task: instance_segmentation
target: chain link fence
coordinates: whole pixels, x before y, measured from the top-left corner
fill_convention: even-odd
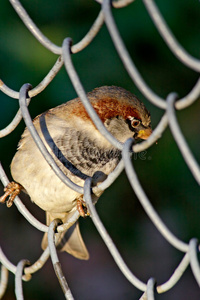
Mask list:
[[[156,294],[164,293],[172,289],[181,279],[190,264],[195,281],[200,287],[200,268],[198,259],[199,245],[196,238],[191,238],[188,243],[178,238],[168,227],[154,208],[139,180],[136,171],[132,162],[130,153],[135,154],[146,150],[157,142],[163,135],[165,131],[169,127],[185,163],[198,185],[200,181],[200,171],[199,166],[179,126],[177,111],[192,106],[200,97],[200,78],[188,94],[180,99],[176,93],[170,93],[165,100],[154,92],[147,84],[134,64],[132,59],[127,50],[119,31],[112,13],[114,9],[120,9],[131,4],[132,0],[123,0],[110,3],[110,0],[98,1],[101,6],[100,11],[90,30],[81,41],[73,45],[70,38],[65,38],[61,47],[56,45],[44,35],[30,17],[22,5],[18,0],[9,0],[13,7],[25,25],[36,39],[46,48],[53,53],[60,56],[49,72],[37,86],[33,87],[29,84],[24,84],[19,92],[9,88],[1,79],[0,84],[1,92],[14,99],[19,99],[20,108],[13,120],[4,128],[0,132],[0,137],[3,138],[12,133],[23,118],[36,144],[59,178],[67,185],[83,194],[92,220],[117,265],[126,279],[136,288],[140,291],[141,295],[140,299],[155,299]],[[136,276],[126,264],[103,224],[91,200],[91,186],[92,178],[86,179],[84,188],[73,184],[62,172],[44,146],[37,133],[32,123],[28,108],[31,99],[39,94],[46,88],[59,72],[63,65],[77,93],[94,123],[101,133],[116,147],[122,151],[122,159],[118,166],[98,188],[105,191],[118,177],[124,169],[133,190],[149,218],[163,237],[177,250],[183,253],[182,258],[173,271],[168,280],[161,284],[157,284],[156,279],[152,278],[145,282]],[[107,132],[89,102],[82,84],[72,60],[74,55],[90,45],[98,34],[104,22],[125,69],[134,83],[146,98],[155,106],[163,111],[163,115],[150,137],[139,144],[134,144],[132,140],[127,140],[123,146]],[[32,274],[39,271],[45,264],[50,256],[57,277],[66,299],[74,299],[70,286],[67,282],[64,274],[70,275],[60,262],[56,251],[55,231],[60,232],[69,228],[80,217],[77,211],[67,223],[60,225],[55,221],[48,227],[33,216],[20,199],[16,196],[14,203],[19,211],[30,224],[40,231],[48,233],[49,246],[42,254],[35,263],[30,265],[29,260],[23,259],[16,265],[11,262],[2,247],[0,251],[1,270],[0,299],[5,294],[8,282],[8,273],[13,272],[15,279],[15,295],[18,300],[24,299],[23,290],[23,281],[29,281]],[[200,72],[200,61],[189,54],[178,42],[168,27],[154,1],[150,0],[143,0],[144,4],[158,31],[168,47],[181,63],[196,72]],[[1,165],[0,175],[3,186],[7,185],[9,181]],[[6,210],[8,221],[10,210]]]

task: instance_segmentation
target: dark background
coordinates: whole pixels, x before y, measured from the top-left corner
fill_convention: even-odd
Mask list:
[[[155,277],[159,285],[168,279],[184,255],[167,243],[148,218],[131,188],[124,172],[102,196],[97,205],[98,212],[105,226],[132,272],[145,282],[151,277]],[[167,129],[157,144],[148,149],[144,161],[136,157],[133,161],[139,178],[151,202],[170,230],[179,238],[187,242],[193,237],[199,238],[200,217],[199,188],[184,161],[169,129]],[[169,50],[155,28],[142,2],[138,0],[127,7],[112,11],[122,37],[133,60],[145,80],[155,93],[164,98],[171,92],[175,91],[182,97],[190,92],[198,78],[198,74],[180,63]],[[138,299],[141,293],[127,281],[118,269],[93,225],[91,219],[80,220],[83,235],[90,254],[90,261],[80,261],[64,253],[59,255],[65,276],[76,299],[98,300],[105,299]],[[18,91],[23,84],[28,82],[35,86],[43,79],[58,58],[42,46],[30,33],[7,1],[2,1],[0,12],[0,78],[11,88]],[[152,116],[152,126],[155,128],[164,112],[148,102],[130,79],[117,54],[105,25],[87,48],[73,56],[73,61],[86,91],[102,85],[114,85],[121,86],[134,93],[145,103]],[[33,20],[44,34],[57,45],[61,45],[64,37],[72,37],[74,44],[80,41],[90,28],[99,12],[100,6],[97,2],[80,0],[73,1],[25,0],[21,2]],[[25,258],[34,263],[41,253],[40,243],[43,236],[22,217],[14,205],[9,211],[5,205],[0,205],[0,242],[3,250],[13,264]],[[200,1],[190,0],[173,0],[161,1],[156,2],[170,28],[182,46],[194,57],[200,58],[199,30],[200,26]],[[74,98],[76,94],[66,72],[64,66],[51,84],[40,94],[32,100],[30,108],[32,118],[46,110]],[[30,282],[23,284],[25,299],[65,299],[49,260],[43,268],[35,274]],[[176,113],[182,131],[195,157],[199,162],[199,116],[200,102],[196,101],[193,105]],[[156,297],[160,299],[199,299],[200,291],[189,267],[181,279],[171,291]],[[23,120],[15,131],[0,141],[0,159],[10,179],[9,166],[16,149],[18,141],[25,126]],[[18,108],[18,101],[1,93],[0,128],[7,126],[14,116]],[[31,203],[25,195],[20,196],[33,214],[44,223],[44,212]],[[9,274],[9,287],[3,299],[14,299],[14,276]]]

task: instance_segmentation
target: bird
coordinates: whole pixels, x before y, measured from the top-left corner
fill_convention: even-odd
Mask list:
[[[69,179],[78,185],[83,186],[86,178],[91,177],[95,174],[100,174],[96,179],[96,184],[103,181],[116,167],[121,158],[121,151],[112,145],[98,130],[88,114],[79,97],[44,112],[37,117],[32,121],[43,142],[54,159],[56,163]],[[5,194],[0,198],[0,202],[5,202],[8,196],[7,205],[10,207],[16,195],[23,191],[29,195],[32,202],[33,202],[46,212],[46,224],[49,226],[54,219],[59,218],[64,224],[68,220],[73,213],[78,210],[81,216],[85,217],[87,212],[84,206],[83,195],[71,189],[60,180],[48,164],[33,140],[28,128],[25,129],[19,142],[17,151],[12,160],[11,165],[11,173],[14,180],[5,187]],[[142,140],[146,140],[152,133],[150,113],[143,104],[135,95],[121,87],[113,86],[101,86],[86,94],[89,101],[107,130],[119,141],[123,143],[129,138],[133,138],[137,141]],[[60,250],[65,251],[77,258],[85,260],[89,259],[89,254],[81,235],[78,222],[76,222],[69,236],[64,240],[65,231],[60,238],[63,242]],[[45,249],[48,245],[46,232],[42,241],[42,248]],[[98,199],[104,191],[92,195]]]

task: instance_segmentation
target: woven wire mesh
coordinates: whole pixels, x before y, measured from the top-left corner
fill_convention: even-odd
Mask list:
[[[31,19],[22,4],[17,0],[9,0],[13,7],[25,25],[36,39],[46,48],[54,54],[59,55],[56,62],[41,82],[33,88],[30,84],[24,84],[18,92],[7,86],[4,82],[0,80],[0,87],[2,92],[11,98],[19,99],[20,109],[10,124],[0,131],[1,139],[13,132],[23,118],[40,150],[58,176],[67,185],[71,184],[68,179],[57,166],[43,145],[32,125],[32,120],[27,107],[33,97],[37,96],[48,87],[50,83],[59,73],[63,64],[77,94],[81,99],[96,126],[107,139],[116,147],[122,150],[122,159],[118,166],[98,188],[104,190],[108,188],[112,189],[111,185],[120,175],[124,168],[131,186],[146,213],[161,235],[180,253],[181,258],[174,268],[169,277],[165,282],[158,284],[159,278],[151,278],[146,282],[135,275],[134,268],[128,267],[104,226],[91,200],[91,178],[86,180],[84,188],[73,185],[71,187],[83,194],[92,220],[117,265],[126,279],[136,288],[140,291],[140,299],[154,299],[156,294],[164,293],[174,288],[185,274],[190,264],[195,281],[200,285],[200,269],[198,259],[199,246],[197,238],[190,238],[188,243],[180,238],[167,226],[153,206],[141,184],[130,156],[130,150],[133,149],[133,156],[148,150],[153,145],[162,138],[165,132],[169,128],[183,158],[182,163],[187,165],[189,171],[192,175],[195,182],[200,183],[200,170],[197,162],[180,128],[177,116],[177,110],[182,110],[191,106],[200,98],[200,80],[198,79],[191,89],[189,93],[181,98],[175,93],[169,93],[166,99],[160,96],[151,89],[137,69],[130,55],[120,34],[113,15],[115,9],[119,10],[126,6],[133,5],[130,1],[122,0],[111,4],[108,0],[98,1],[101,6],[100,11],[89,31],[82,40],[73,45],[71,38],[64,38],[62,46],[58,46],[45,36]],[[162,115],[149,139],[139,144],[134,145],[132,140],[127,140],[124,145],[115,140],[105,129],[89,103],[78,73],[78,69],[73,65],[73,56],[87,47],[92,46],[94,38],[98,36],[101,28],[104,23],[127,73],[128,73],[133,83],[152,105],[162,110]],[[78,219],[79,213],[75,213],[67,224],[59,225],[55,221],[48,227],[33,215],[17,196],[14,202],[20,212],[32,226],[43,232],[48,232],[49,246],[41,255],[34,264],[23,258],[15,265],[8,259],[3,247],[0,252],[1,270],[0,297],[4,295],[8,282],[8,270],[15,275],[15,293],[17,299],[24,299],[23,290],[23,281],[31,280],[31,275],[44,267],[50,255],[54,269],[66,299],[74,299],[75,291],[70,291],[70,286],[65,279],[65,275],[69,279],[70,275],[60,262],[58,257],[54,239],[54,233],[56,229],[60,232],[69,227],[70,224]],[[150,0],[143,0],[144,4],[158,31],[171,51],[183,65],[199,74],[200,68],[200,61],[192,56],[180,45],[167,25],[155,3]],[[8,178],[1,166],[1,181],[5,187],[8,183]],[[96,295],[88,296],[82,296],[82,299],[97,299]],[[10,217],[10,210],[6,210],[7,221]],[[10,257],[16,249],[12,249],[9,254]],[[113,300],[118,298],[113,295]],[[123,299],[129,299],[125,295]],[[188,125],[189,120],[185,123]],[[133,299],[134,295],[129,298]]]

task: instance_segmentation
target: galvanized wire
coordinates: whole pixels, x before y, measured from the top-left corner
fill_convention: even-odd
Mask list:
[[[34,217],[29,211],[17,195],[14,200],[14,203],[19,211],[28,221],[29,222],[36,228],[41,231],[46,232],[48,231],[48,227],[47,226],[43,224]],[[9,181],[1,164],[0,162],[0,177],[3,184],[6,187],[9,182]]]
[[[68,186],[81,194],[82,192],[83,194],[83,188],[72,182],[62,171],[57,165],[54,160],[50,153],[49,153],[47,149],[34,126],[27,107],[27,103],[26,98],[28,98],[28,92],[31,88],[31,84],[24,84],[20,90],[19,101],[19,102],[22,114],[27,127],[29,130],[35,142],[43,155],[43,156],[48,163],[52,168],[59,178]]]
[[[84,105],[89,115],[93,121],[97,128],[102,134],[112,145],[121,150],[122,148],[122,144],[110,134],[101,121],[99,117],[92,106],[91,105],[87,97],[83,87],[81,83],[77,73],[72,63],[70,52],[72,40],[70,38],[66,38],[63,42],[63,57],[65,66],[72,83],[77,93]]]
[[[143,0],[144,4],[145,4],[148,11],[158,30],[167,44],[170,49],[177,57],[179,59],[187,66],[192,69],[198,72],[200,72],[200,60],[197,59],[193,57],[188,53],[185,50],[177,41],[172,33],[168,27],[165,21],[161,15],[156,5],[153,0]]]
[[[183,275],[189,264],[197,282],[200,287],[200,268],[198,259],[199,245],[198,241],[194,238],[188,243],[176,237],[162,220],[149,200],[141,184],[131,161],[131,154],[146,150],[161,138],[168,125],[180,150],[184,160],[195,180],[200,184],[200,168],[180,129],[175,110],[180,110],[192,105],[200,96],[200,77],[190,92],[181,99],[177,99],[177,95],[171,92],[166,100],[156,94],[147,84],[136,67],[128,52],[112,15],[112,7],[119,8],[130,5],[133,0],[109,1],[111,0],[95,0],[103,5],[98,15],[87,34],[74,46],[71,38],[66,37],[61,46],[56,45],[46,37],[32,20],[19,0],[9,0],[13,7],[25,25],[36,39],[46,48],[53,53],[59,56],[53,66],[45,77],[37,86],[32,88],[30,84],[24,84],[19,92],[12,89],[0,79],[0,90],[10,98],[19,99],[20,109],[12,121],[0,131],[0,138],[4,137],[12,132],[23,118],[37,146],[58,177],[69,187],[84,195],[84,199],[91,218],[99,233],[122,273],[135,287],[144,292],[140,299],[155,300],[155,294],[163,293],[173,288]],[[73,183],[60,169],[40,138],[34,126],[28,110],[28,105],[31,99],[42,92],[59,72],[63,64],[76,91],[97,128],[106,139],[117,148],[122,150],[122,159],[114,171],[97,187],[91,187],[92,178],[86,179],[84,188]],[[71,56],[88,46],[98,34],[105,21],[105,23],[118,53],[129,76],[146,98],[156,106],[164,111],[163,116],[151,135],[147,140],[135,145],[131,139],[122,144],[109,133],[104,126],[88,100],[83,86],[73,64]],[[156,286],[156,279],[150,278],[146,284],[134,275],[124,261],[100,219],[92,201],[92,192],[103,191],[109,187],[125,168],[130,183],[143,208],[152,222],[165,239],[178,250],[184,253],[183,258],[168,280],[162,284]],[[63,273],[62,267],[59,261],[56,247],[59,233],[55,237],[55,229],[60,233],[70,228],[79,218],[79,212],[75,211],[67,223],[59,225],[58,221],[53,221],[49,227],[38,221],[29,211],[17,196],[13,202],[19,211],[32,226],[43,232],[48,232],[48,241],[49,245],[34,264],[27,266],[28,261],[23,259],[15,266],[6,256],[2,248],[0,248],[1,275],[0,288],[0,299],[4,295],[8,281],[8,271],[15,273],[15,290],[17,299],[24,299],[22,284],[22,280],[28,281],[33,273],[41,269],[50,256],[57,276],[66,299],[74,299]],[[200,63],[199,59],[192,57],[179,43],[169,28],[153,0],[143,0],[147,10],[160,34],[174,55],[189,68],[195,71],[200,72]],[[1,164],[0,167],[0,178],[5,187],[9,182]]]
[[[21,260],[17,265],[16,271],[15,274],[15,291],[16,299],[19,300],[23,300],[24,298],[23,292],[22,281],[24,267],[28,264],[30,264],[31,263],[27,260]]]
[[[132,164],[131,163],[129,152],[132,145],[133,141],[132,139],[128,139],[124,144],[124,148],[122,152],[122,156],[125,164],[125,169],[128,177],[133,189],[134,190],[144,209],[148,215],[149,217],[156,227],[169,243],[170,243],[176,248],[184,252],[188,251],[188,245],[175,237],[173,233],[171,233],[167,227],[162,221],[152,206],[145,193],[139,181],[136,173]]]
[[[168,106],[167,109],[169,124],[169,126],[171,130],[175,140],[183,156],[185,161],[190,169],[191,172],[195,178],[198,183],[200,184],[200,168],[188,146],[185,140],[183,135],[180,130],[177,119],[176,119],[174,107],[175,99],[178,97],[174,94],[170,94],[167,99]]]
[[[84,199],[86,203],[89,210],[90,215],[99,233],[103,239],[105,243],[113,257],[116,263],[120,269],[129,281],[140,290],[145,291],[146,287],[146,285],[141,281],[130,271],[125,263],[122,258],[119,252],[103,225],[103,224],[98,216],[98,215],[92,202],[91,195],[91,191],[90,193],[92,180],[91,178],[87,178],[85,182],[84,189]]]
[[[191,239],[190,243],[189,244],[189,248],[190,262],[193,273],[200,288],[200,267],[197,255],[198,251],[198,240],[196,239]]]
[[[3,265],[1,265],[1,271],[0,276],[1,274],[0,283],[0,299],[2,298],[5,293],[8,283],[9,272],[7,268]]]
[[[56,250],[56,248],[54,238],[54,234],[57,226],[60,222],[60,220],[59,219],[55,219],[49,226],[48,237],[49,251],[50,249],[51,258],[55,272],[60,284],[66,299],[68,300],[72,300],[74,299],[68,285],[64,275],[62,271],[61,264],[60,264]]]

